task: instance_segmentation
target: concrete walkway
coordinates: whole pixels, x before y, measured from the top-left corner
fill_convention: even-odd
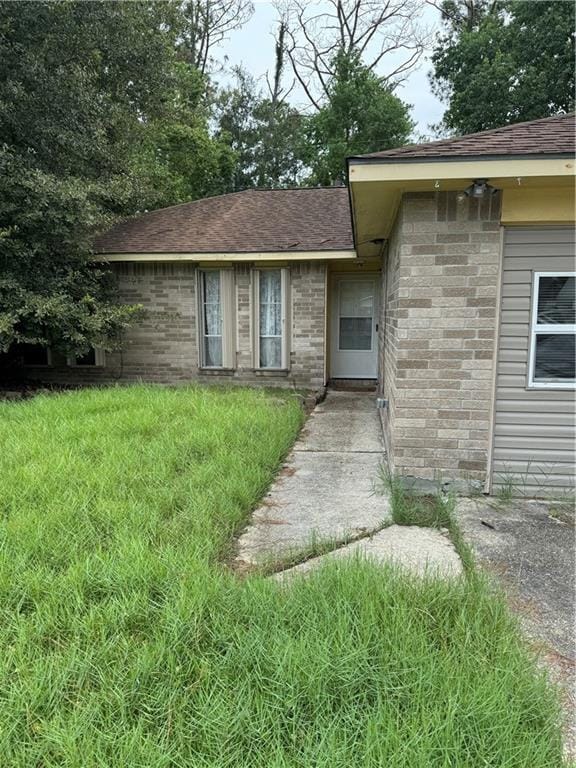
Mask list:
[[[327,553],[284,571],[274,577],[283,580],[300,573],[306,573],[329,559],[360,555],[378,562],[395,562],[417,574],[432,573],[448,579],[462,574],[462,564],[449,539],[438,530],[392,525],[388,497],[374,491],[384,457],[380,423],[373,393],[331,392],[311,415],[277,479],[262,505],[254,514],[250,524],[238,541],[238,566],[256,565],[297,553],[303,554],[314,541],[334,542]]]
[[[447,535],[436,529],[413,526],[390,525],[372,536],[356,541],[318,557],[312,558],[293,567],[274,574],[272,578],[280,582],[287,582],[294,576],[307,573],[319,567],[328,560],[347,558],[358,556],[378,562],[395,562],[419,576],[434,576],[446,579],[458,578],[463,572],[462,563]]]
[[[379,529],[390,517],[386,497],[373,493],[383,456],[381,432],[374,393],[342,392],[330,391],[325,400],[311,414],[284,466],[261,507],[255,511],[250,525],[239,539],[237,561],[256,564],[303,549],[315,540],[342,540],[348,537],[353,538]]]

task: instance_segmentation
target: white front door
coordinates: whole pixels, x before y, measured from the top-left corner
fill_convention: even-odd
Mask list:
[[[364,275],[335,275],[333,280],[331,310],[332,317],[331,326],[331,378],[376,378],[378,369],[377,357],[378,353],[377,333],[378,329],[378,276],[373,274]]]

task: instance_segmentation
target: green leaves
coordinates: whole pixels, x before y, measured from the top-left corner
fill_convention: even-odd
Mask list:
[[[169,3],[89,3],[67,2],[32,2],[21,5],[0,1],[0,302],[0,351],[6,351],[15,342],[35,342],[76,353],[95,345],[110,348],[118,343],[119,336],[137,309],[117,305],[109,273],[93,269],[90,264],[93,236],[111,223],[116,215],[136,211],[143,186],[133,169],[130,156],[149,122],[167,114],[173,89],[174,29],[170,24],[173,14]]]
[[[335,73],[329,85],[327,103],[309,120],[308,133],[310,144],[309,161],[312,173],[309,182],[328,185],[345,180],[345,160],[347,156],[388,149],[406,143],[413,127],[408,108],[370,69],[363,65],[359,55],[340,52],[335,61]]]
[[[235,82],[233,86],[225,89],[217,96],[215,107],[217,126],[217,135],[227,144],[234,155],[234,172],[228,192],[254,187],[281,187],[297,185],[301,181],[303,169],[303,128],[307,119],[298,110],[281,99],[266,98],[261,92],[253,78],[239,67],[235,72]]]
[[[303,114],[286,102],[263,97],[254,80],[243,70],[236,70],[236,86],[222,92],[217,103],[220,135],[228,140],[237,157],[237,167],[232,188],[236,190],[257,186],[288,186],[300,184],[329,185],[345,181],[347,156],[390,148],[406,142],[413,128],[408,108],[372,70],[363,64],[359,53],[342,51],[334,58],[334,74],[328,84],[327,94],[319,110],[313,114]]]
[[[432,86],[437,95],[447,100],[449,105],[443,120],[443,128],[461,133],[471,133],[525,120],[537,119],[574,109],[574,44],[575,12],[573,3],[517,0],[513,2],[480,3],[476,6],[467,6],[467,16],[462,2],[444,3],[446,33],[439,38],[432,59],[434,67]]]
[[[284,32],[279,31],[274,85],[266,95],[246,73],[238,71],[236,85],[218,92],[216,84],[197,68],[189,50],[194,7],[171,0],[137,0],[127,3],[34,0],[23,4],[0,1],[0,352],[24,340],[78,353],[92,346],[114,348],[137,309],[119,306],[110,274],[91,265],[93,239],[118,217],[225,192],[257,186],[293,186],[301,183],[332,184],[344,179],[346,155],[389,148],[405,142],[412,128],[407,108],[354,52],[338,53],[324,103],[317,115],[304,114],[288,103],[281,81]]]

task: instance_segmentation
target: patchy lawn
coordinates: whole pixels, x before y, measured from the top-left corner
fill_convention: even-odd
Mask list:
[[[286,589],[257,575],[240,582],[223,564],[236,532],[267,487],[296,434],[303,417],[294,396],[245,390],[167,389],[140,387],[74,392],[0,407],[0,764],[13,767],[161,768],[468,768],[556,768],[562,763],[556,699],[526,654],[502,600],[475,577],[456,584],[423,583],[365,563],[335,563]]]

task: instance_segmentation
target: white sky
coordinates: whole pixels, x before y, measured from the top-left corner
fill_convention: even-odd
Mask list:
[[[262,85],[265,86],[264,76],[267,70],[272,70],[274,63],[274,31],[277,26],[277,12],[269,0],[254,0],[255,11],[251,19],[242,29],[232,32],[228,40],[223,43],[220,54],[227,56],[229,66],[241,64],[252,75],[257,78],[262,78]],[[412,106],[412,116],[417,125],[413,134],[416,139],[424,135],[431,137],[430,125],[440,121],[445,107],[432,93],[427,75],[431,68],[427,55],[420,62],[417,68],[397,92],[398,97]],[[422,0],[423,13],[422,17],[426,25],[432,29],[437,26],[439,15],[437,11]],[[303,102],[302,95],[295,90],[289,99],[294,102]],[[285,75],[285,83],[289,84],[292,79],[288,66]],[[223,75],[216,79],[227,80]]]

